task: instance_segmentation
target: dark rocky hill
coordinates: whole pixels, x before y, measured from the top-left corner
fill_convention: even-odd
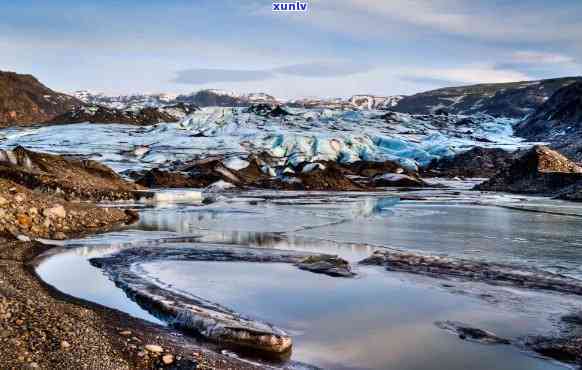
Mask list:
[[[558,150],[570,158],[582,163],[582,81],[569,85],[559,90],[545,103],[540,107],[527,119],[516,126],[516,134],[525,138],[531,141],[541,141],[548,142],[553,148]]]
[[[135,110],[127,110],[111,108],[97,105],[87,105],[73,109],[55,117],[47,122],[55,124],[84,123],[82,122],[97,123],[115,123],[137,125],[151,125],[166,122],[177,122],[186,115],[191,113],[199,108],[183,103],[179,103],[175,105],[162,107],[147,107]]]
[[[5,127],[15,125],[25,125],[45,122],[77,106],[82,105],[82,102],[68,95],[56,92],[48,88],[31,75],[26,75],[9,72],[4,72],[0,71],[0,127]]]
[[[555,195],[582,181],[582,168],[559,153],[544,146],[535,146],[514,160],[511,165],[507,166],[490,179],[476,187],[477,190],[488,191],[502,191],[516,193],[548,195]]]
[[[424,171],[423,175],[429,177],[457,177],[480,178],[490,178],[511,164],[517,153],[509,152],[499,148],[489,148],[475,147],[470,150],[463,152],[451,157],[444,157],[437,160],[433,160]]]
[[[578,81],[582,81],[582,77],[565,77],[535,81],[489,84],[481,84],[466,86],[444,88],[420,93],[402,98],[392,109],[398,112],[420,114],[433,113],[438,110],[454,114],[465,114],[484,113],[496,116],[522,118],[532,113],[558,90],[563,87]]]

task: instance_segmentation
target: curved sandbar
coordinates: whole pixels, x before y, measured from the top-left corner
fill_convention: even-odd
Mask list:
[[[291,263],[301,269],[337,277],[350,277],[355,275],[351,270],[349,263],[335,256],[289,251],[270,250],[255,248],[235,247],[223,245],[197,245],[193,247],[172,247],[134,248],[125,250],[107,257],[90,259],[91,264],[103,269],[114,282],[139,304],[167,321],[174,326],[195,331],[209,340],[261,351],[280,354],[290,351],[292,344],[292,339],[285,331],[267,323],[251,319],[222,306],[195,296],[186,295],[162,288],[155,283],[135,271],[134,265],[141,263],[163,261],[210,261],[235,262]]]

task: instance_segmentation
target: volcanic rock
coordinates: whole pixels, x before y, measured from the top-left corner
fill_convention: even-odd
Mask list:
[[[582,179],[582,168],[557,152],[543,146],[536,146],[515,160],[506,168],[487,181],[481,184],[476,186],[476,190],[493,191],[503,191],[516,193],[537,194],[551,195],[556,192],[574,184]]]
[[[423,173],[425,176],[448,177],[452,178],[456,177],[473,178],[488,178],[492,177],[498,172],[504,169],[511,163],[516,154],[497,148],[488,148],[476,147],[464,152],[460,153],[450,157],[445,157],[434,160],[424,169]]]

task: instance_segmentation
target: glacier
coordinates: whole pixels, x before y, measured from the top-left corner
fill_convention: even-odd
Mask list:
[[[414,170],[434,159],[464,151],[476,146],[501,148],[512,150],[529,145],[513,135],[514,119],[493,117],[486,115],[461,116],[455,115],[414,115],[376,110],[348,110],[285,108],[285,114],[275,116],[269,111],[247,108],[207,107],[187,116],[177,123],[164,123],[146,127],[116,124],[77,124],[4,129],[0,131],[0,148],[11,148],[20,144],[30,149],[77,156],[100,161],[119,171],[151,169],[173,161],[216,155],[225,157],[227,167],[238,169],[246,167],[249,154],[264,152],[279,160],[281,165],[297,165],[302,162],[335,161],[342,163],[391,160],[399,162],[403,167]]]

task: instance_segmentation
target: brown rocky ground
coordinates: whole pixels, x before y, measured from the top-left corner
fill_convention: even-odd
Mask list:
[[[302,163],[296,166],[277,166],[278,158],[273,158],[264,153],[252,155],[248,158],[249,165],[245,168],[237,170],[227,168],[224,163],[224,158],[216,157],[194,160],[184,163],[177,163],[170,165],[168,169],[154,169],[137,176],[137,184],[149,187],[178,188],[185,187],[202,188],[220,180],[227,182],[241,188],[253,188],[287,190],[328,191],[366,191],[378,187],[422,187],[427,185],[420,177],[418,173],[405,170],[398,164],[390,161],[378,162],[360,161],[348,164],[342,164],[331,161],[322,161],[311,163]],[[386,174],[394,174],[395,176],[386,176]]]
[[[515,160],[507,167],[485,182],[477,186],[475,190],[494,191],[501,191],[517,193],[548,195],[554,195],[558,192],[582,180],[582,168],[559,153],[543,146],[535,146]]]
[[[497,148],[485,148],[477,147],[467,151],[456,155],[452,157],[446,157],[434,160],[423,170],[423,175],[431,177],[437,176],[442,177],[487,178],[493,177],[497,173],[506,168],[512,162],[516,155],[513,153]]]
[[[34,189],[53,194],[58,194],[70,200],[93,200],[97,201],[108,200],[133,199],[136,191],[144,189],[140,186],[123,179],[111,169],[95,161],[87,160],[66,158],[62,156],[44,153],[34,152],[18,146],[12,151],[0,150],[0,178],[8,179],[30,189]]]
[[[108,209],[89,204],[71,203],[61,198],[35,192],[7,180],[0,180],[0,369],[42,368],[47,369],[143,369],[163,368],[184,369],[253,369],[257,367],[204,350],[192,340],[182,336],[167,328],[145,322],[131,317],[126,314],[64,295],[43,283],[36,275],[31,261],[38,255],[52,247],[35,242],[14,240],[16,235],[27,235],[31,237],[50,237],[77,236],[98,231],[105,231],[121,223],[130,222],[135,219],[135,214],[118,209]]]

